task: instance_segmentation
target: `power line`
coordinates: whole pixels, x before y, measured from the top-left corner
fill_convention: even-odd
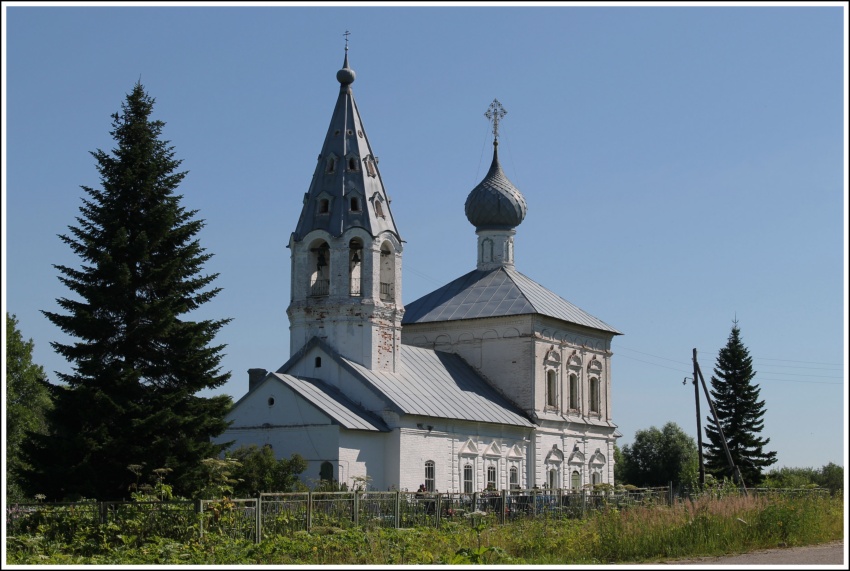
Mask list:
[[[804,361],[797,360],[781,359],[766,358],[758,357],[759,358],[754,357],[754,359],[769,361],[780,361],[800,363],[816,364],[835,367],[842,368],[843,364]]]
[[[684,361],[671,359],[647,353],[626,347],[618,346],[618,349],[624,349],[645,355],[664,360],[673,362],[679,364],[688,364],[688,362]]]
[[[628,355],[619,355],[621,357],[644,363],[650,364],[655,366],[664,368],[676,371],[687,374],[691,373],[691,371],[677,369],[668,366],[650,362],[651,361],[646,361],[632,357]]]
[[[838,383],[823,381],[811,381],[792,379],[781,379],[766,377],[762,377],[757,375],[754,379],[758,382],[764,381],[791,382],[810,384],[843,385],[843,383]],[[691,374],[693,371],[684,370],[636,358],[628,355],[620,354],[620,357],[652,365],[658,367],[676,371],[685,374]],[[824,378],[841,378],[837,377],[815,375],[807,375],[800,373],[785,373],[770,371],[765,374],[801,376]],[[636,352],[649,355],[658,358],[678,363],[678,361],[644,353],[639,351],[632,350]]]
[[[826,371],[831,370],[840,370],[843,366],[829,363],[806,361],[801,361],[777,359],[769,359],[763,358],[760,360],[768,360],[815,364],[825,366],[822,368],[813,369]],[[668,358],[633,349],[628,347],[617,346],[616,349],[623,349],[652,357],[679,364],[690,364],[687,362]],[[767,366],[777,368],[788,368],[814,370],[810,367],[804,367],[788,365],[764,364]],[[777,374],[794,374],[792,373],[781,373],[770,371],[770,373]],[[753,358],[754,361],[759,360],[758,358]],[[620,355],[628,358],[628,355]],[[826,377],[829,378],[840,378],[838,377]]]

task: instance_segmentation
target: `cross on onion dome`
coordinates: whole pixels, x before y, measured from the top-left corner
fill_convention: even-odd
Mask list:
[[[497,99],[494,99],[488,108],[487,112],[484,114],[487,119],[493,123],[494,142],[498,142],[498,129],[500,120],[508,113]]]

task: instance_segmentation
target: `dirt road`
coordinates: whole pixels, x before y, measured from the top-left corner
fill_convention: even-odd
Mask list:
[[[683,560],[672,560],[655,563],[659,565],[701,565],[705,566],[726,565],[748,565],[771,566],[798,565],[834,565],[846,569],[848,560],[843,540],[823,544],[800,547],[767,549],[744,554],[731,555],[718,557],[705,557]]]

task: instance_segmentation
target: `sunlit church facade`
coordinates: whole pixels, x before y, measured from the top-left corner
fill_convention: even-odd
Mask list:
[[[288,314],[290,325],[290,358],[274,372],[251,368],[247,393],[237,401],[228,417],[232,425],[216,441],[271,446],[279,458],[298,453],[308,461],[305,483],[331,479],[352,486],[367,477],[370,489],[417,489],[423,482],[429,490],[470,493],[488,488],[585,488],[598,483],[613,483],[614,443],[619,434],[612,420],[611,340],[620,333],[514,269],[514,236],[528,209],[523,194],[506,178],[498,159],[498,123],[504,112],[496,100],[486,114],[493,124],[493,160],[487,176],[470,192],[463,208],[477,235],[477,267],[405,307],[402,302],[403,242],[393,216],[375,156],[353,96],[354,71],[349,67],[347,49],[343,67],[337,74],[340,90],[309,188],[303,196],[300,217],[290,238],[291,280]]]

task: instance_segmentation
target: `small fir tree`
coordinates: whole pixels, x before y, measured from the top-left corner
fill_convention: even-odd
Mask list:
[[[747,349],[741,339],[737,321],[735,321],[727,343],[719,352],[711,382],[711,395],[733,462],[737,466],[746,485],[758,485],[762,479],[762,470],[776,462],[776,452],[767,452],[764,448],[771,440],[759,436],[764,427],[765,402],[759,399],[760,387],[752,381],[756,374],[752,367],[752,360]],[[729,465],[717,424],[710,415],[705,429],[707,440],[703,445],[706,470],[718,477],[734,477]]]
[[[77,341],[70,343],[51,343],[55,350],[73,364],[73,374],[57,374],[65,384],[51,386],[56,406],[48,417],[49,434],[31,439],[26,452],[33,468],[28,474],[30,491],[56,499],[79,496],[101,499],[127,498],[134,478],[127,465],[171,469],[175,493],[189,496],[204,478],[202,459],[218,455],[224,446],[211,444],[211,438],[225,431],[230,396],[198,397],[199,390],[220,387],[231,375],[220,371],[223,345],[211,345],[216,334],[230,319],[191,321],[186,315],[214,298],[220,289],[209,287],[218,274],[202,275],[202,265],[212,257],[200,246],[197,235],[205,223],[195,218],[197,211],[184,209],[175,191],[187,172],[177,172],[180,163],[168,141],[160,139],[164,122],[151,119],[154,101],[138,82],[113,116],[112,136],[117,144],[110,154],[100,150],[91,153],[96,160],[102,188],[82,187],[86,194],[75,226],[60,238],[83,260],[80,269],[57,265],[61,280],[77,297],[56,300],[65,313],[43,312],[48,319]]]

